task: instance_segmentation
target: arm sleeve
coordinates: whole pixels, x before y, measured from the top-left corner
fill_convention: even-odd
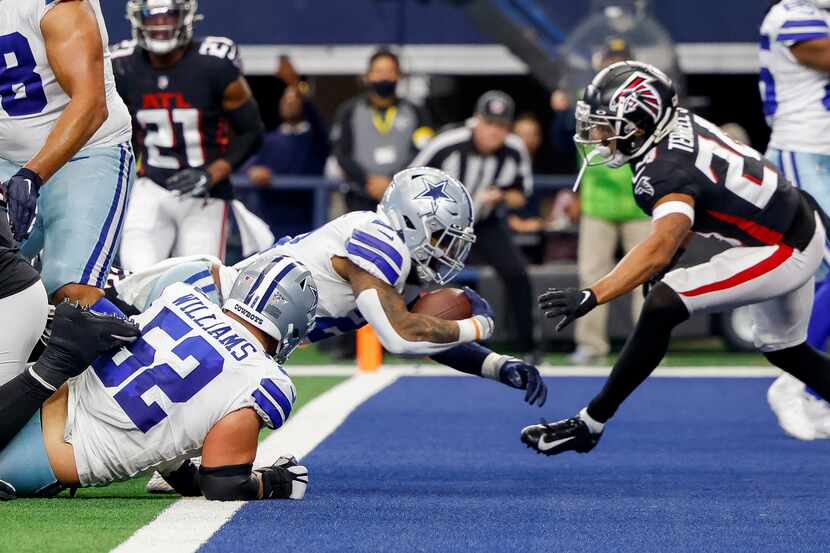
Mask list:
[[[411,258],[408,250],[403,242],[393,229],[381,223],[367,222],[355,227],[345,246],[346,256],[352,263],[373,276],[395,288],[399,288],[409,274],[411,266]]]
[[[331,133],[331,141],[336,159],[349,181],[364,186],[367,177],[366,172],[353,157],[353,131],[351,121],[355,100],[352,100],[340,108],[337,114]]]

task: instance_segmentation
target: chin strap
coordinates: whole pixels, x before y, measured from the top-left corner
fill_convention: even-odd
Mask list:
[[[577,192],[580,183],[586,170],[589,166],[591,161],[596,157],[601,156],[607,156],[610,152],[609,146],[599,145],[592,150],[584,157],[583,162],[572,189],[573,192]]]

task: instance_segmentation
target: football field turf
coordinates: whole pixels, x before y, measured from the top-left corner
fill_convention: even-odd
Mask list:
[[[569,454],[548,458],[529,451],[518,440],[520,428],[544,416],[549,419],[571,416],[601,387],[603,378],[576,376],[547,377],[551,395],[543,410],[522,404],[519,392],[480,379],[412,372],[412,368],[401,367],[363,378],[365,382],[386,378],[302,459],[310,471],[310,488],[303,502],[252,502],[235,505],[212,526],[204,524],[202,546],[176,542],[196,521],[172,517],[167,510],[147,529],[165,544],[158,551],[386,551],[398,553],[412,551],[615,551],[626,553],[653,551],[826,551],[830,533],[830,514],[826,511],[830,441],[798,442],[782,434],[766,404],[765,393],[770,381],[768,369],[709,370],[719,377],[677,377],[700,371],[667,369],[644,384],[621,409],[595,451],[588,455]],[[173,501],[144,495],[141,483],[78,492],[81,499],[33,500],[0,504],[0,547],[5,551],[105,551],[121,542]],[[319,377],[296,377],[302,400],[336,381]],[[193,500],[185,504],[198,519],[207,502]],[[299,411],[294,422],[301,422],[314,408]],[[344,383],[318,399],[335,398]]]

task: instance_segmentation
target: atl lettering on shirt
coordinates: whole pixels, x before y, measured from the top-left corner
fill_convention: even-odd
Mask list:
[[[824,72],[813,69],[801,64],[790,51],[790,47],[801,42],[830,37],[830,16],[807,0],[784,0],[770,9],[761,26],[760,49],[760,88],[764,111],[772,130],[770,146],[781,150],[823,154],[830,154],[830,143],[827,139],[830,134],[830,77]]]
[[[224,154],[228,140],[228,126],[222,104],[225,88],[241,76],[237,48],[231,40],[223,37],[208,37],[194,40],[187,48],[181,60],[169,68],[153,68],[147,53],[130,41],[123,42],[113,48],[113,62],[118,90],[125,100],[138,130],[138,142],[142,158],[141,175],[164,187],[167,178],[186,167],[201,167],[209,164]],[[226,181],[213,187],[211,197],[229,198],[231,194],[230,184]]]
[[[803,232],[799,232],[798,225],[813,225],[810,217],[798,217],[808,210],[800,192],[789,183],[774,166],[753,149],[732,140],[707,120],[680,108],[677,124],[674,131],[641,159],[635,160],[633,184],[636,202],[647,214],[652,214],[655,204],[666,195],[677,193],[690,196],[695,199],[693,231],[723,239],[734,245],[758,246],[785,243],[788,237],[809,237],[813,235],[806,226]]]
[[[71,100],[60,85],[47,57],[45,41],[41,29],[41,21],[59,2],[51,0],[5,1],[0,10],[0,95],[2,102],[0,113],[0,157],[18,163],[28,161],[41,149],[50,131]],[[90,0],[89,4],[96,15],[104,49],[104,91],[109,116],[85,145],[84,149],[112,146],[127,142],[131,135],[129,113],[116,90],[108,47],[108,38],[99,0]]]
[[[410,254],[401,237],[393,229],[383,215],[375,212],[357,211],[339,217],[310,233],[293,238],[289,237],[280,240],[275,247],[259,255],[270,256],[277,254],[287,255],[301,262],[311,271],[319,291],[319,301],[315,326],[306,338],[312,342],[353,331],[367,323],[356,307],[356,300],[350,283],[341,277],[332,267],[331,258],[336,256],[345,258],[363,270],[399,291],[403,291],[411,266]],[[255,261],[256,257],[240,262],[235,268],[241,268]]]
[[[142,472],[165,468],[199,453],[207,433],[225,415],[242,408],[254,408],[267,427],[278,428],[286,421],[296,397],[296,390],[284,370],[266,353],[253,335],[240,323],[225,314],[192,286],[177,282],[171,285],[145,312],[135,318],[141,329],[141,337],[131,345],[97,359],[91,368],[69,382],[68,418],[64,438],[73,445],[80,480],[83,485],[96,485],[129,478]]]

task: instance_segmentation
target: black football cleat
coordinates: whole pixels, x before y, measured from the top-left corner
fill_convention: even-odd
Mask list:
[[[15,488],[10,484],[0,479],[0,501],[11,500],[15,499],[17,497]]]
[[[585,422],[578,417],[579,416],[555,422],[543,422],[539,424],[527,426],[521,431],[521,441],[539,453],[547,455],[556,455],[568,451],[575,451],[581,453],[586,453],[592,450],[601,438],[602,433],[592,433]]]

